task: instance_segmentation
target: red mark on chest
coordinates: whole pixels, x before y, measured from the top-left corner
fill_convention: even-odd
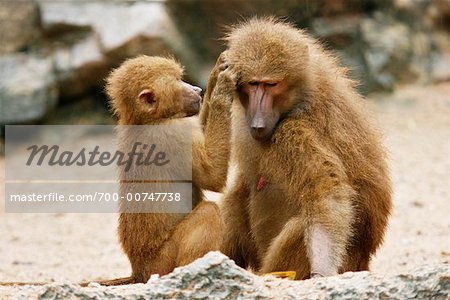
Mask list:
[[[261,191],[259,190],[263,189],[267,182],[266,181],[264,177],[262,176],[260,176],[259,180],[256,187],[257,191]]]

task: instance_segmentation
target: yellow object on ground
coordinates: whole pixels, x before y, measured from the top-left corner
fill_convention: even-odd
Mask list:
[[[296,272],[294,271],[280,271],[278,272],[272,272],[264,274],[265,275],[263,276],[270,275],[281,278],[286,278],[291,280],[295,280],[296,276]]]

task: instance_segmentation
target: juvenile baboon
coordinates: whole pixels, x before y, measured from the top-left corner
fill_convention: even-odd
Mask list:
[[[127,206],[123,207],[119,219],[118,233],[123,248],[131,263],[132,273],[130,277],[98,282],[104,285],[116,285],[146,282],[152,274],[166,274],[172,271],[175,267],[187,264],[213,250],[220,250],[222,224],[217,205],[212,202],[204,201],[201,188],[219,192],[225,186],[229,157],[231,102],[236,78],[227,68],[222,54],[212,72],[208,83],[200,118],[195,116],[200,110],[201,89],[182,81],[183,68],[175,61],[167,58],[143,56],[128,60],[110,74],[107,80],[107,91],[114,114],[118,117],[118,125],[180,125],[192,126],[192,212],[188,214],[174,213],[125,213]],[[142,191],[139,184],[127,184],[121,183],[120,194]],[[0,285],[42,285],[46,282],[2,282]],[[126,128],[118,131],[119,138],[126,139],[131,132]],[[125,148],[129,146],[126,142],[122,144]],[[142,190],[147,191],[144,185]]]
[[[202,188],[214,191],[221,191],[226,182],[229,153],[231,98],[231,90],[234,86],[231,75],[225,70],[223,58],[219,59],[212,73],[204,101],[210,109],[203,115],[202,129],[198,117],[189,117],[199,113],[201,97],[201,89],[190,85],[182,81],[182,67],[173,60],[159,57],[140,56],[129,60],[111,73],[107,80],[107,93],[111,100],[111,105],[121,125],[193,125],[192,150],[193,211],[189,214],[163,213],[121,213],[119,219],[119,236],[122,246],[130,261],[132,268],[132,277],[103,282],[107,285],[146,282],[153,273],[163,275],[172,271],[175,267],[187,264],[213,250],[218,250],[221,243],[221,222],[217,205],[203,200]],[[121,189],[122,193],[129,192],[128,186],[123,185]]]
[[[336,59],[311,37],[287,23],[271,18],[255,18],[234,27],[227,37],[227,61],[237,75],[237,96],[232,105],[232,163],[237,165],[237,175],[225,195],[223,204],[224,236],[223,252],[244,267],[251,267],[262,273],[278,271],[296,271],[296,279],[332,275],[348,271],[368,270],[371,257],[382,242],[391,208],[391,185],[384,152],[378,135],[368,122],[363,109],[363,99],[355,89],[355,83],[347,77],[346,70],[338,66]]]

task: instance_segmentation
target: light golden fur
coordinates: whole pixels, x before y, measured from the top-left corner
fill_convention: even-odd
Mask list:
[[[228,44],[227,61],[238,74],[240,85],[257,78],[269,78],[286,82],[288,87],[283,99],[274,105],[280,106],[283,113],[269,141],[265,142],[258,141],[251,137],[242,99],[235,98],[232,107],[232,161],[237,164],[237,177],[225,195],[223,217],[225,225],[222,251],[244,267],[251,267],[262,273],[276,271],[295,270],[299,279],[308,278],[312,273],[353,271],[368,270],[371,257],[382,242],[391,208],[391,185],[384,152],[378,135],[368,122],[364,110],[364,99],[355,91],[355,82],[347,78],[346,70],[338,66],[336,59],[315,40],[302,31],[284,22],[270,18],[262,19],[256,18],[232,28],[226,39]],[[262,175],[267,184],[260,190],[256,188]],[[311,270],[312,260],[320,260],[318,270]],[[326,254],[322,258],[315,254],[321,246]]]

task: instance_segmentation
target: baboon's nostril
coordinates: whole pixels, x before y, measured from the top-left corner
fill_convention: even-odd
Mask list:
[[[194,91],[198,94],[201,95],[202,91],[203,90],[199,87],[195,86],[193,86]]]

